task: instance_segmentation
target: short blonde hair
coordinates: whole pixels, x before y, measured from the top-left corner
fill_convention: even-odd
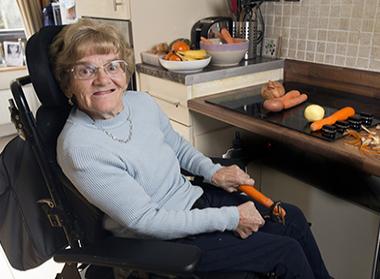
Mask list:
[[[102,24],[88,19],[81,19],[76,23],[65,26],[54,39],[50,47],[49,52],[55,78],[56,78],[62,91],[64,92],[66,96],[71,97],[71,93],[67,91],[70,87],[72,75],[68,71],[75,63],[86,55],[99,54],[108,54],[114,52],[118,54],[120,59],[126,60],[128,67],[127,78],[130,78],[134,70],[134,63],[133,52],[117,29],[111,25]]]

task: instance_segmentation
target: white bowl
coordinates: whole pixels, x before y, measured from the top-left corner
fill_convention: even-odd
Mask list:
[[[168,70],[172,72],[181,73],[193,73],[201,71],[210,63],[211,57],[211,56],[208,57],[204,59],[189,61],[172,61],[163,59],[163,57],[160,57],[159,60],[162,66]]]
[[[243,58],[248,49],[249,41],[245,39],[239,39],[240,41],[239,43],[229,44],[222,44],[219,39],[209,39],[213,44],[206,44],[201,41],[200,44],[200,48],[205,50],[212,56],[212,60],[211,64],[217,66],[230,66],[237,65]]]

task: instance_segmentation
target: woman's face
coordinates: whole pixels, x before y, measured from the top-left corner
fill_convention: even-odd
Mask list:
[[[114,53],[108,54],[94,54],[85,56],[78,61],[76,65],[95,66],[96,70],[95,76],[89,79],[80,79],[76,78],[74,72],[71,80],[71,84],[69,87],[69,93],[75,97],[78,107],[85,112],[91,117],[95,119],[106,119],[114,117],[117,114],[123,109],[123,93],[127,87],[128,82],[125,72],[121,71],[111,75],[107,74],[102,66],[111,61],[119,59],[118,55]],[[79,70],[84,72],[86,68]]]

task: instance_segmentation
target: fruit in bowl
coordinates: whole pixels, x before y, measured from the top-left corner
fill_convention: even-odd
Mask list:
[[[165,55],[163,59],[171,61],[187,61],[200,60],[204,59],[208,57],[208,55],[207,51],[203,50],[192,50],[188,49],[190,50],[178,51],[171,51],[166,55]]]
[[[206,50],[191,50],[189,41],[185,39],[177,39],[170,44],[170,51],[165,55],[159,58],[160,64],[169,71],[181,73],[191,73],[200,71],[210,63],[211,58],[208,54]]]
[[[202,70],[209,64],[211,60],[211,56],[207,56],[207,52],[196,50],[187,50],[189,51],[179,52],[178,51],[174,53],[175,57],[169,56],[168,55],[159,58],[160,63],[163,67],[172,72],[183,73],[191,73],[198,72]],[[181,59],[179,60],[173,60],[175,59]]]

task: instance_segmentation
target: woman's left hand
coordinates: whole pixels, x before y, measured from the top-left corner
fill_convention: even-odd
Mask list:
[[[239,186],[243,184],[254,185],[255,181],[245,172],[242,170],[236,165],[231,165],[233,166],[223,167],[215,172],[211,179],[211,182],[215,185],[220,187],[229,192],[233,192],[236,191]]]

